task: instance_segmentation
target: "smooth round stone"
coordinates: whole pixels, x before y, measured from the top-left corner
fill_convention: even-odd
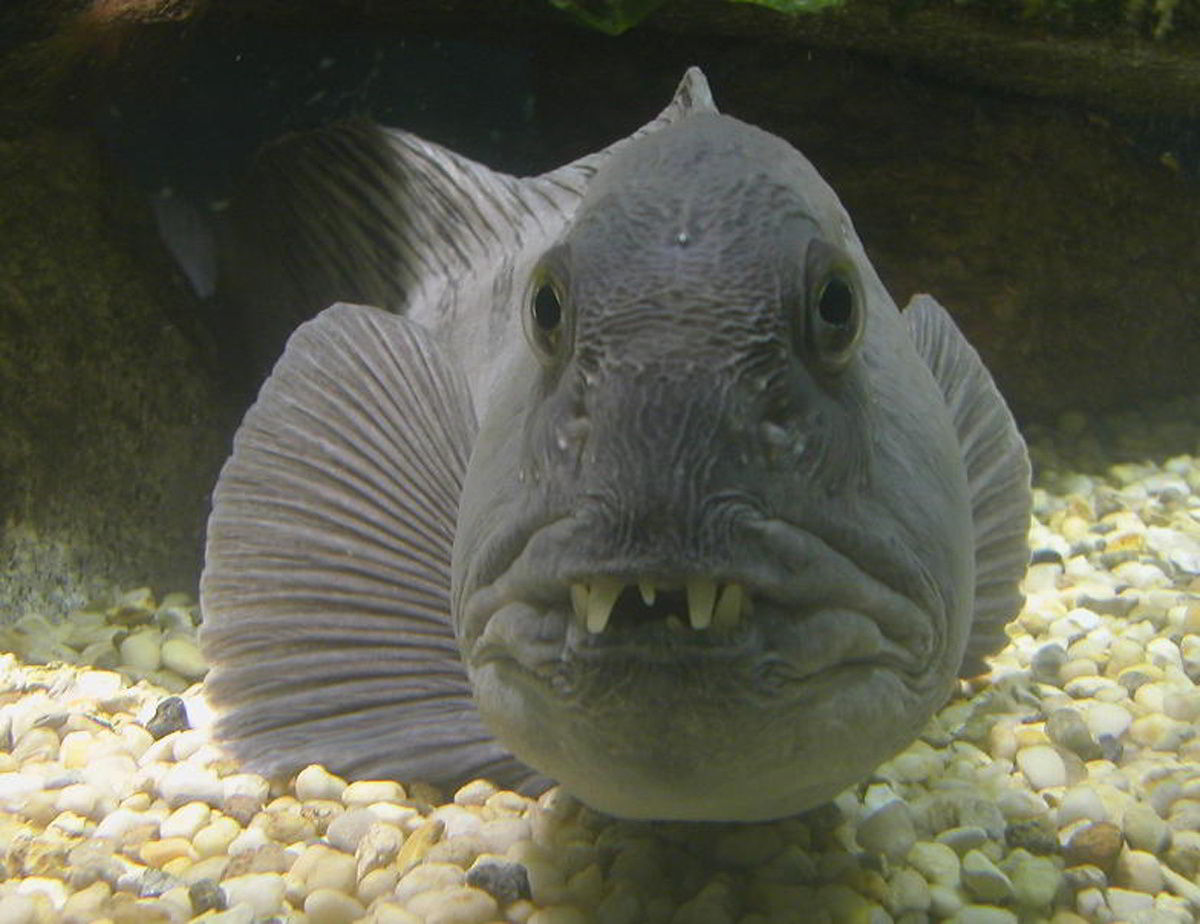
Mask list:
[[[354,808],[344,812],[329,822],[325,832],[325,837],[332,846],[341,851],[352,854],[356,851],[360,842],[373,825],[377,823],[377,817],[367,808]]]
[[[347,786],[346,780],[328,772],[324,767],[314,764],[304,768],[296,777],[293,788],[297,799],[304,801],[328,799],[329,800],[339,800]]]
[[[1117,920],[1127,921],[1138,915],[1151,910],[1154,904],[1154,895],[1117,887],[1110,887],[1106,892],[1108,906]]]
[[[1097,739],[1103,736],[1119,739],[1130,727],[1133,720],[1128,710],[1118,704],[1102,702],[1094,702],[1085,707],[1084,717],[1089,729]]]
[[[1048,857],[1036,856],[1023,849],[1018,848],[1012,852],[1003,865],[1012,882],[1014,900],[1020,907],[1040,909],[1048,907],[1055,898],[1062,880],[1062,874],[1055,862]]]
[[[855,835],[857,842],[864,850],[897,859],[904,857],[913,847],[917,840],[911,810],[906,803],[896,800],[885,804],[862,819],[858,824]]]
[[[350,924],[363,918],[365,910],[362,904],[351,896],[329,888],[319,888],[307,895],[304,904],[304,911],[307,916],[309,924]]]
[[[1163,713],[1174,720],[1195,724],[1200,723],[1200,689],[1182,690],[1171,689],[1165,692],[1163,698]]]
[[[969,850],[979,847],[988,840],[987,832],[983,828],[976,826],[958,826],[941,831],[936,838],[937,843],[950,847],[960,857]]]
[[[203,802],[213,807],[219,807],[223,799],[223,787],[221,781],[212,770],[187,763],[172,766],[163,776],[159,784],[159,793],[171,807],[178,807],[191,802]]]
[[[480,827],[477,836],[487,852],[503,854],[514,844],[532,838],[531,822],[527,819],[516,817],[501,817],[486,822]]]
[[[929,910],[931,903],[929,885],[917,870],[903,868],[896,871],[888,885],[888,892],[885,901],[889,911],[895,916],[909,912],[925,913]]]
[[[169,639],[162,643],[160,655],[163,667],[176,673],[187,680],[192,681],[200,680],[207,674],[208,665],[196,644],[187,638],[178,637]]]
[[[1151,806],[1143,803],[1135,803],[1125,810],[1122,821],[1124,836],[1130,847],[1153,854],[1159,854],[1168,847],[1171,841],[1171,832],[1168,825]]]
[[[422,893],[441,890],[463,884],[466,875],[462,868],[448,863],[427,863],[416,867],[400,879],[395,892],[394,900],[404,905],[411,899]]]
[[[464,806],[484,806],[490,798],[499,792],[498,788],[488,780],[478,779],[469,782],[460,788],[454,795],[454,803]]]
[[[157,671],[161,666],[161,638],[157,629],[144,629],[130,633],[119,645],[119,651],[122,663],[128,667],[143,671]]]
[[[495,899],[484,891],[468,886],[456,886],[419,894],[410,899],[406,906],[410,911],[423,917],[427,924],[486,924],[498,915],[498,907]]]
[[[191,841],[200,829],[208,823],[212,812],[211,808],[203,802],[190,802],[174,810],[160,825],[160,838],[182,837]]]
[[[329,849],[319,859],[305,877],[305,887],[310,892],[317,889],[329,889],[348,894],[354,893],[357,880],[356,862],[354,856],[335,850]]]
[[[152,841],[142,844],[139,854],[143,862],[153,868],[160,869],[172,860],[182,857],[191,861],[200,858],[187,838],[177,837]]]
[[[1190,723],[1180,722],[1161,714],[1153,714],[1134,719],[1129,732],[1129,737],[1138,744],[1156,751],[1177,751],[1182,743],[1195,735],[1195,729]]]
[[[192,838],[192,842],[199,856],[204,857],[215,856],[226,853],[230,845],[241,832],[240,826],[230,817],[221,816],[198,830]]]
[[[341,800],[348,807],[364,807],[377,802],[387,802],[398,803],[404,801],[407,797],[404,787],[397,782],[384,780],[376,781],[356,781],[349,784],[341,793]]]
[[[984,902],[1005,902],[1011,900],[1014,894],[1014,888],[1010,879],[979,849],[969,851],[963,858],[960,876],[963,887],[971,896]]]
[[[1100,748],[1083,718],[1077,710],[1072,708],[1061,708],[1055,710],[1047,717],[1046,732],[1052,742],[1074,753],[1084,760],[1091,760],[1100,756]]]
[[[462,836],[472,836],[477,834],[482,825],[482,818],[477,814],[457,805],[449,804],[438,807],[429,817],[440,822],[444,825],[445,838],[450,839]]]
[[[369,872],[392,863],[404,842],[405,836],[402,830],[392,825],[375,822],[359,840],[355,853],[356,861],[356,875],[360,881]]]
[[[1064,856],[1069,866],[1089,865],[1094,866],[1107,874],[1111,873],[1121,849],[1123,840],[1120,828],[1109,822],[1097,822],[1082,827],[1072,834],[1064,851]]]
[[[907,862],[920,872],[928,882],[954,888],[959,885],[960,879],[961,862],[957,853],[950,847],[945,844],[926,841],[917,841],[906,856]]]
[[[1033,789],[1037,790],[1066,785],[1068,781],[1067,770],[1062,758],[1052,746],[1035,746],[1021,749],[1016,756],[1016,763]]]
[[[230,906],[245,902],[253,908],[256,917],[268,917],[282,911],[286,887],[284,877],[277,873],[253,873],[228,878],[219,883]]]
[[[1059,827],[1065,827],[1075,821],[1082,819],[1093,821],[1108,821],[1108,812],[1103,802],[1092,787],[1079,786],[1067,791],[1057,810],[1056,819]]]
[[[366,920],[368,924],[423,924],[422,919],[393,901],[377,902],[372,908],[370,916]],[[523,919],[511,917],[507,920],[519,923]]]
[[[368,908],[374,902],[384,896],[391,896],[399,879],[399,872],[392,868],[377,868],[368,872],[360,878],[356,892],[357,898]]]
[[[81,816],[90,818],[97,809],[101,794],[92,785],[85,783],[79,783],[66,786],[60,791],[55,803],[56,809],[60,812],[71,812]]]
[[[1153,895],[1164,889],[1164,879],[1161,864],[1153,854],[1143,851],[1126,849],[1121,852],[1118,858],[1114,874],[1114,881],[1119,886]]]

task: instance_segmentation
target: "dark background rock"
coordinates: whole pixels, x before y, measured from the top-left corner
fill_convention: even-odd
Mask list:
[[[806,20],[723,2],[673,3],[620,40],[584,32],[538,2],[455,0],[384,4],[211,0],[60,2],[28,5],[0,39],[0,394],[0,566],[0,614],[73,605],[114,585],[154,581],[162,590],[194,586],[209,491],[236,420],[249,398],[230,304],[197,299],[154,231],[148,199],[167,186],[220,229],[221,213],[260,145],[279,135],[359,114],[411,129],[516,174],[546,170],[626,134],[661,109],[686,65],[702,64],[723,110],[782,135],[809,156],[842,196],[879,270],[901,304],[915,291],[931,291],[955,313],[1024,423],[1052,420],[1065,409],[1107,410],[1195,391],[1193,360],[1200,342],[1200,127],[1195,119],[1200,83],[1188,36],[1158,44],[1136,37],[1054,36],[939,9],[883,18],[876,0],[852,4],[854,15]],[[987,70],[1007,47],[1010,65]]]

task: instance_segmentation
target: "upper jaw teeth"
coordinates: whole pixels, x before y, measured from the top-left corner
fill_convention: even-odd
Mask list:
[[[749,601],[741,584],[732,582],[720,587],[712,579],[695,577],[685,581],[688,623],[693,630],[735,628],[748,613]],[[626,586],[626,582],[610,577],[597,577],[589,583],[575,582],[570,587],[571,602],[576,617],[592,635],[605,632],[617,600]],[[658,589],[652,580],[643,577],[636,582],[641,599],[646,606],[654,606]]]

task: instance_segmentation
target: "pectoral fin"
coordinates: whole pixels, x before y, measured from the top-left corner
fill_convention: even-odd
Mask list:
[[[1003,627],[1017,615],[1024,600],[1019,587],[1029,560],[1027,539],[1032,503],[1029,460],[1024,442],[1008,408],[979,357],[946,312],[930,295],[917,295],[910,302],[903,314],[917,349],[938,382],[953,419],[963,454],[971,494],[974,529],[976,574],[974,620],[959,675],[969,677],[988,670],[983,658],[1003,647],[1008,642]]]
[[[476,423],[462,378],[424,330],[409,320],[370,308],[339,303],[298,329],[239,430],[215,491],[201,591],[203,613],[202,644],[212,665],[206,692],[222,713],[216,731],[247,764],[266,773],[289,773],[314,761],[351,778],[423,779],[447,786],[481,775],[507,785],[538,785],[538,779],[493,740],[477,717],[449,618],[450,557],[459,495]]]

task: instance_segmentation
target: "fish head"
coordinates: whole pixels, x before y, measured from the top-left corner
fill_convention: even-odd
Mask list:
[[[970,506],[962,456],[942,394],[913,345],[836,196],[799,152],[777,137],[715,112],[699,112],[626,143],[597,172],[566,231],[519,286],[512,322],[525,328],[521,351],[508,358],[480,427],[461,497],[452,566],[454,626],[484,722],[515,755],[598,809],[626,817],[755,820],[792,814],[824,801],[911,741],[950,690],[968,635],[974,575]]]

